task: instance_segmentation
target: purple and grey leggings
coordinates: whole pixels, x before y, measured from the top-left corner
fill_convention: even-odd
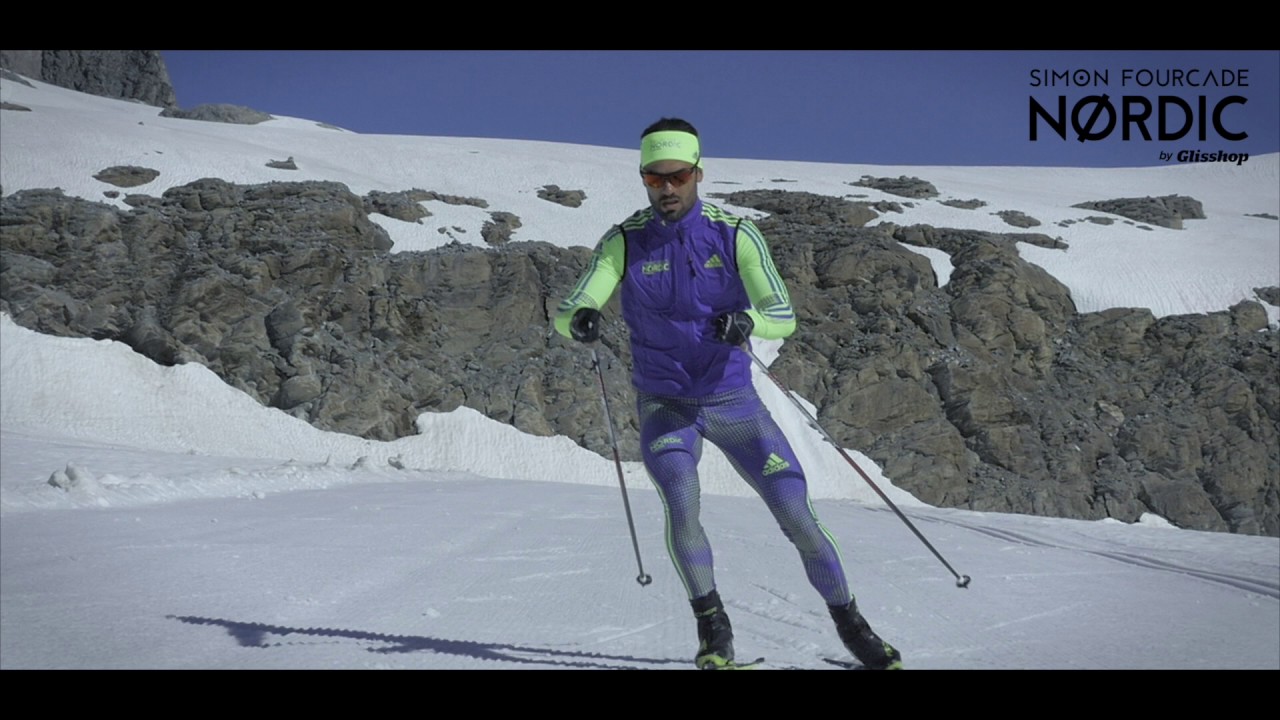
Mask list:
[[[720,448],[747,483],[763,498],[782,530],[798,550],[809,581],[829,605],[846,605],[851,597],[836,541],[818,520],[809,501],[806,482],[800,463],[786,438],[752,387],[699,398],[681,398],[654,395],[638,391],[637,401],[642,455],[647,470],[657,488],[666,512],[666,540],[669,553],[691,600],[715,589],[713,554],[700,520],[700,490],[697,468],[704,438]]]

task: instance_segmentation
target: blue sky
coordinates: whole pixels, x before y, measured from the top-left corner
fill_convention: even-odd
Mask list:
[[[227,102],[277,114],[324,121],[361,133],[530,139],[628,148],[637,146],[640,130],[661,116],[683,116],[699,128],[708,157],[904,165],[1008,165],[1098,167],[1151,166],[1226,156],[1280,151],[1280,51],[1033,51],[991,50],[745,51],[668,49],[657,51],[162,50],[181,107]],[[1125,102],[1133,115],[1151,111],[1146,120],[1123,122]],[[1034,106],[1045,108],[1035,123],[1037,139],[1030,138]],[[1064,140],[1046,117],[1066,123]],[[1105,134],[1110,107],[1115,109],[1115,126]],[[1079,128],[1100,137],[1081,142]]]

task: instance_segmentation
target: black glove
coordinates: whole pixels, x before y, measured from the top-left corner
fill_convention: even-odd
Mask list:
[[[736,346],[740,346],[747,341],[754,327],[754,320],[745,312],[740,311],[721,315],[715,321],[715,340]]]
[[[570,332],[573,339],[582,342],[592,342],[599,339],[601,332],[601,314],[597,309],[584,307],[576,311],[570,323]]]

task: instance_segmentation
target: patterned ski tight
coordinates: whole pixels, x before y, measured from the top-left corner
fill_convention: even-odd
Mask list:
[[[851,598],[836,541],[820,523],[809,501],[805,476],[791,446],[752,387],[701,398],[677,398],[638,393],[637,402],[643,460],[665,506],[667,549],[691,599],[703,596],[715,588],[712,549],[700,521],[700,489],[697,469],[704,437],[721,449],[745,481],[762,497],[787,538],[796,546],[810,582],[829,605],[845,605]]]

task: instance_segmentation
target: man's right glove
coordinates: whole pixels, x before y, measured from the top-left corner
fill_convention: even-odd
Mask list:
[[[597,309],[584,307],[576,311],[570,322],[570,332],[573,339],[582,342],[592,342],[599,339],[601,332],[601,314]]]
[[[748,340],[754,327],[754,320],[745,312],[734,312],[721,315],[714,321],[715,339],[721,342],[736,346],[740,346]]]

